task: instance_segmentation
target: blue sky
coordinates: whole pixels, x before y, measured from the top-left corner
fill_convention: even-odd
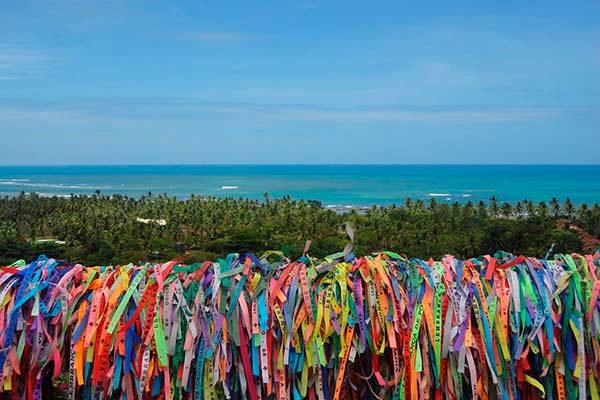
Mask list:
[[[398,1],[380,2],[317,0],[295,1],[154,1],[22,0],[4,2],[0,16],[0,112],[1,164],[310,163],[599,163],[600,145],[600,0],[575,1],[489,2],[454,1],[427,5]]]

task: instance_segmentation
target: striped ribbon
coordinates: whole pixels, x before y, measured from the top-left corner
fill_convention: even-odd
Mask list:
[[[410,259],[391,251],[358,258],[348,251],[317,260],[306,255],[294,263],[273,252],[261,256],[232,254],[216,261],[187,265],[174,261],[163,264],[83,267],[42,257],[28,264],[22,261],[0,268],[0,392],[12,399],[55,398],[57,391],[69,399],[294,399],[538,399],[600,399],[600,255],[556,255],[552,260],[518,257],[503,252],[462,261],[449,255],[439,261]]]

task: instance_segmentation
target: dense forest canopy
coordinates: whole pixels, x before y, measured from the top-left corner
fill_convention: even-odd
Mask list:
[[[98,192],[91,196],[49,197],[22,193],[19,197],[0,197],[0,264],[8,264],[19,258],[30,259],[41,253],[57,258],[89,265],[151,261],[182,257],[189,262],[203,261],[234,252],[248,252],[261,253],[267,250],[280,250],[292,258],[299,257],[307,239],[313,240],[310,254],[320,257],[340,251],[349,240],[344,228],[347,221],[356,233],[354,248],[360,255],[387,249],[404,253],[410,257],[437,258],[450,253],[460,257],[471,257],[483,254],[491,254],[500,249],[529,256],[544,257],[554,243],[553,252],[576,252],[583,251],[582,232],[588,237],[600,237],[600,205],[574,205],[568,199],[561,203],[556,198],[548,203],[535,203],[526,200],[511,204],[491,198],[488,202],[445,203],[431,199],[427,201],[406,199],[400,206],[374,207],[342,213],[323,208],[319,202],[286,198],[271,200],[266,195],[264,201],[230,198],[192,197],[182,200],[164,195],[148,195],[137,198],[115,195],[107,196]]]

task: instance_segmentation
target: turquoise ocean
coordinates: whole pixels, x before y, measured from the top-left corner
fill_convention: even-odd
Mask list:
[[[441,202],[487,201],[493,195],[500,201],[514,202],[518,200],[548,201],[554,197],[562,201],[568,197],[575,203],[600,203],[600,165],[588,166],[540,165],[290,165],[150,165],[140,166],[0,166],[0,196],[15,196],[22,192],[35,192],[43,196],[79,194],[92,194],[97,190],[106,195],[117,193],[135,197],[151,192],[155,194],[165,193],[182,199],[193,195],[263,199],[266,192],[271,199],[288,195],[295,199],[319,200],[325,207],[336,208],[399,204],[406,198],[423,199],[434,197]]]

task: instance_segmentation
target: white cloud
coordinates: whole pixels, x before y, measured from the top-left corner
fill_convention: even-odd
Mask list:
[[[46,51],[0,45],[0,80],[12,80],[32,78],[41,76],[45,71],[49,63],[53,62],[55,59]]]
[[[193,107],[198,111],[213,114],[223,114],[244,119],[250,119],[268,122],[309,123],[408,123],[435,124],[444,123],[448,124],[465,123],[471,124],[529,122],[548,120],[557,117],[563,113],[561,109],[520,107],[508,108],[479,108],[475,107],[442,109],[428,108],[388,108],[384,107],[363,109],[359,108],[325,108],[305,106],[218,106],[201,106]]]
[[[228,45],[237,44],[251,40],[253,36],[248,34],[236,32],[222,31],[211,31],[208,30],[204,31],[199,31],[185,32],[178,35],[182,38],[194,42],[202,44],[217,45]]]
[[[96,123],[101,122],[119,125],[139,125],[156,122],[196,122],[200,120],[207,122],[230,123],[236,122],[268,124],[284,123],[289,124],[314,123],[329,124],[400,124],[405,123],[428,124],[492,124],[533,122],[553,120],[562,116],[579,117],[593,114],[599,110],[587,108],[580,109],[553,107],[442,107],[380,106],[339,108],[316,105],[220,103],[201,102],[193,99],[176,98],[172,99],[111,99],[60,103],[14,104],[8,102],[0,103],[0,121],[17,121],[36,124],[48,122],[71,123]]]
[[[600,1],[596,0],[589,0],[582,3],[582,4],[584,8],[595,9],[600,9]]]

